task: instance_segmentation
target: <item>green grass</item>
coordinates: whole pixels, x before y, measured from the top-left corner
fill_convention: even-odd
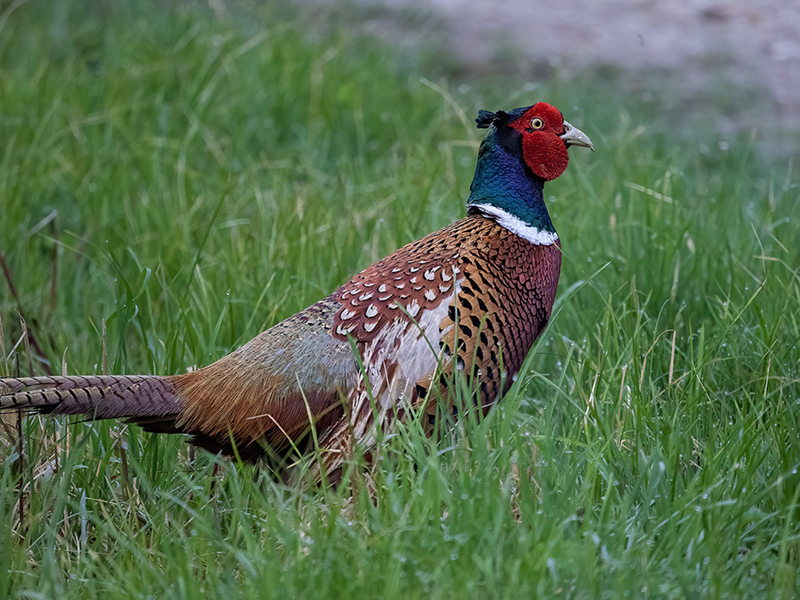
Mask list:
[[[291,597],[578,598],[793,597],[800,592],[800,265],[800,185],[791,159],[764,155],[748,136],[720,138],[706,114],[687,114],[684,128],[656,102],[644,103],[606,77],[585,74],[570,81],[480,80],[463,89],[425,57],[401,56],[349,31],[303,34],[304,17],[286,17],[284,9],[238,3],[234,13],[217,18],[204,6],[165,3],[31,2],[0,5],[0,243],[19,299],[0,281],[4,372],[94,372],[103,370],[103,322],[109,372],[170,373],[209,363],[264,329],[320,298],[372,261],[462,215],[480,133],[470,123],[477,108],[509,108],[548,99],[594,139],[597,153],[574,151],[568,172],[545,190],[565,251],[556,317],[526,364],[525,376],[489,417],[436,446],[410,427],[387,445],[372,501],[363,482],[334,491],[281,486],[260,470],[199,454],[191,461],[185,442],[108,424],[67,425],[57,420],[30,418],[23,425],[26,456],[20,461],[14,435],[2,433],[0,487],[0,597]],[[44,355],[27,350],[17,312],[21,310]]]

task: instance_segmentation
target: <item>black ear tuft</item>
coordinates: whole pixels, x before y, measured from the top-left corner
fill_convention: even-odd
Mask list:
[[[475,120],[478,128],[487,128],[493,123],[496,118],[496,114],[492,112],[484,110],[479,110],[478,116]]]
[[[500,126],[508,123],[511,115],[501,109],[495,113],[484,110],[480,110],[476,122],[478,128],[487,128],[493,124]]]

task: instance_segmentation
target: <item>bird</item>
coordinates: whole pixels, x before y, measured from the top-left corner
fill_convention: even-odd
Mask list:
[[[482,415],[511,387],[531,347],[550,319],[561,269],[561,243],[546,206],[542,187],[562,174],[568,166],[568,147],[595,148],[587,135],[564,119],[560,110],[543,101],[529,106],[498,112],[479,110],[476,127],[488,130],[479,148],[465,217],[399,249],[360,272],[328,296],[266,330],[236,350],[203,368],[175,375],[101,375],[18,377],[0,378],[0,409],[55,415],[82,415],[89,419],[117,419],[137,424],[151,432],[188,434],[190,442],[207,450],[250,460],[267,460],[281,477],[287,477],[300,456],[319,451],[315,479],[338,482],[349,457],[359,450],[369,463],[381,438],[402,422],[417,417],[429,435],[440,417],[457,415],[473,407]],[[471,382],[472,393],[454,395],[452,387],[459,372]]]

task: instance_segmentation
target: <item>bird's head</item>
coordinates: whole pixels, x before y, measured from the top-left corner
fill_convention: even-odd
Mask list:
[[[496,140],[510,152],[522,158],[525,164],[533,174],[545,181],[553,180],[562,174],[568,165],[567,147],[572,146],[581,146],[593,150],[593,146],[588,136],[565,120],[560,111],[550,104],[540,102],[532,106],[519,108],[509,111],[490,112],[485,110],[480,111],[476,121],[478,128],[496,127]]]

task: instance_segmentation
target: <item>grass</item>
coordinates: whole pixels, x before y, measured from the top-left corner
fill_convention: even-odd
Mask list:
[[[550,209],[565,248],[556,316],[527,363],[522,379],[491,415],[437,446],[410,427],[387,445],[372,500],[363,485],[334,491],[281,486],[257,469],[190,453],[184,441],[109,424],[67,425],[59,420],[30,418],[22,424],[25,455],[20,458],[10,415],[0,451],[0,597],[294,597],[575,598],[794,597],[800,588],[800,280],[797,164],[760,152],[757,134],[721,137],[703,113],[686,115],[693,126],[681,129],[667,112],[590,73],[570,81],[481,80],[463,88],[436,71],[429,58],[400,57],[347,29],[304,35],[302,18],[285,16],[282,7],[242,4],[223,17],[187,3],[3,3],[0,33],[0,245],[17,296],[0,284],[3,372],[103,372],[170,373],[209,363],[264,329],[320,298],[367,264],[462,215],[480,132],[469,123],[477,108],[511,108],[547,98],[593,138],[597,153],[573,152],[569,172],[547,187]],[[18,311],[39,347],[28,350]]]

